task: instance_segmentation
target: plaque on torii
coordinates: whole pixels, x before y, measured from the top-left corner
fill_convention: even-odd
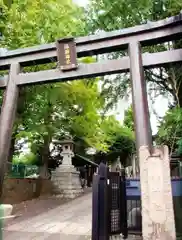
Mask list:
[[[57,45],[56,43],[57,51],[57,55],[59,66],[62,71],[67,71],[76,70],[78,66],[77,61],[76,42],[75,44],[74,38],[65,38],[63,39],[57,40]]]

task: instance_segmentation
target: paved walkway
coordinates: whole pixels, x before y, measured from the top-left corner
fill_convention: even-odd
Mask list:
[[[4,231],[3,240],[64,240],[83,240],[90,239],[91,231],[91,202],[92,200],[91,193],[89,193],[68,203],[62,205],[37,216],[30,218],[18,223],[15,223],[7,227],[5,227]]]

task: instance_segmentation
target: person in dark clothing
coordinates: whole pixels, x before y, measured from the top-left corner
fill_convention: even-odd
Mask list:
[[[84,188],[85,184],[85,173],[86,171],[84,166],[83,166],[79,168],[80,174],[79,175],[81,183],[82,188]]]

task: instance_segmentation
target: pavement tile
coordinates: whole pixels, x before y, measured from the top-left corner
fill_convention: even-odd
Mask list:
[[[50,240],[48,239],[55,240],[84,240],[88,239],[88,234],[91,230],[91,206],[92,206],[91,202],[92,200],[91,193],[83,196],[79,198],[69,202],[63,205],[59,206],[35,216],[28,217],[26,220],[24,217],[23,221],[18,222],[17,220],[13,223],[4,228],[3,236],[3,240]]]

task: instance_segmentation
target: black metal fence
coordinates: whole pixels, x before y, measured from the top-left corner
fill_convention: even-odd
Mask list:
[[[104,163],[101,163],[98,170],[98,175],[95,175],[93,179],[93,189],[92,224],[92,240],[108,240],[110,236],[114,235],[118,235],[122,234],[124,238],[127,238],[128,233],[127,222],[127,216],[126,195],[125,176],[120,176],[119,173],[110,173],[107,167]]]
[[[128,229],[128,233],[134,235],[142,235],[142,223],[141,204],[141,200],[140,196],[127,196],[127,209]],[[182,239],[182,197],[180,196],[173,196],[173,200],[174,212],[175,221],[176,233],[177,239]]]
[[[127,213],[128,233],[134,235],[142,235],[142,223],[141,206],[141,201],[140,197],[132,196],[127,196]]]
[[[108,240],[110,236],[114,235],[118,235],[122,234],[125,239],[128,234],[137,235],[142,235],[142,222],[141,203],[141,199],[140,192],[135,192],[134,190],[126,192],[128,189],[128,185],[126,189],[125,173],[121,176],[117,173],[109,172],[105,164],[101,163],[99,167],[98,175],[95,175],[93,181],[93,212],[92,235],[92,240]],[[182,197],[179,191],[181,188],[181,180],[173,182],[172,180],[173,196],[174,214],[175,218],[176,234],[178,239],[182,239]],[[134,185],[133,186],[134,188],[138,188]]]
[[[109,175],[109,180],[108,184],[109,192],[109,218],[110,222],[109,227],[109,232],[110,236],[120,234],[122,233],[126,238],[127,236],[127,212],[126,199],[126,195],[125,176],[120,176],[120,174],[116,172],[110,172]]]

